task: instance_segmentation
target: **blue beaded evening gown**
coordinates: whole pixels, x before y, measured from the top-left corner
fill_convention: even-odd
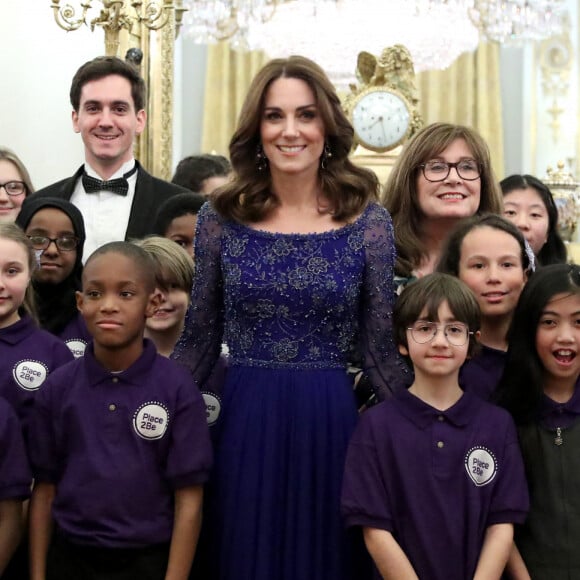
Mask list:
[[[352,382],[345,371],[354,341],[358,338],[366,370],[375,386],[386,393],[405,383],[406,366],[396,356],[391,332],[394,250],[392,224],[387,210],[371,203],[356,221],[339,229],[317,234],[272,234],[222,219],[207,203],[199,214],[196,241],[196,277],[185,329],[174,356],[189,367],[202,389],[224,340],[229,348],[229,365],[221,398],[222,404],[215,450],[215,467],[204,511],[206,543],[215,577],[221,580],[351,580],[358,576],[351,571],[338,507],[346,447],[357,418]]]

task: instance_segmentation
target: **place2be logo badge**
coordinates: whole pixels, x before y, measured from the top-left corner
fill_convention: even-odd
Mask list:
[[[162,404],[158,402],[147,402],[140,406],[135,413],[133,419],[133,425],[136,432],[140,437],[150,440],[159,439],[164,435],[167,429],[169,420],[169,413],[166,407]]]
[[[25,360],[17,363],[13,368],[13,378],[20,387],[28,391],[35,391],[43,384],[48,374],[48,369],[44,363],[34,360]]]
[[[79,358],[83,356],[85,352],[87,344],[85,340],[79,339],[69,339],[65,343],[75,358]]]
[[[210,427],[214,425],[217,421],[221,412],[221,401],[219,397],[213,393],[203,391],[202,394],[206,407],[206,416],[207,422]]]
[[[494,478],[497,472],[497,462],[493,453],[485,447],[478,446],[470,449],[465,458],[465,467],[468,474],[471,479],[476,486],[484,486],[491,482]]]

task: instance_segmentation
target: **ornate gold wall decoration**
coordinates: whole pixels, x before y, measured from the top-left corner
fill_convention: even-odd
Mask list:
[[[579,196],[580,190],[580,184],[575,178],[573,174],[566,170],[564,161],[559,160],[557,164],[557,169],[555,170],[550,166],[547,168],[545,177],[541,179],[550,189],[554,198],[555,203],[558,209],[558,229],[563,239],[568,242],[575,242],[575,233],[577,229],[577,221],[580,214]]]
[[[574,59],[574,54],[570,36],[570,25],[566,20],[562,34],[548,39],[541,42],[539,48],[539,61],[541,73],[541,84],[544,95],[551,98],[551,105],[546,111],[551,116],[550,127],[554,144],[559,143],[561,125],[560,117],[565,110],[561,103],[563,98],[567,95],[570,84],[570,76]]]
[[[150,98],[149,109],[150,114],[149,127],[150,135],[154,135],[153,139],[149,138],[147,155],[149,170],[155,175],[165,179],[171,179],[173,160],[173,99],[174,77],[174,44],[173,27],[169,25],[158,32],[152,40],[155,45],[151,52],[154,57],[150,60],[149,75]]]
[[[356,75],[360,85],[350,84],[350,94],[345,96],[342,102],[343,108],[350,119],[354,127],[353,161],[376,172],[381,182],[385,181],[400,150],[400,146],[419,130],[424,125],[418,109],[418,99],[413,62],[410,53],[404,45],[394,45],[383,50],[378,58],[366,51],[358,54]]]

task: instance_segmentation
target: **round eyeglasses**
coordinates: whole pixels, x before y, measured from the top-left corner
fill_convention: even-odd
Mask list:
[[[467,326],[461,323],[449,323],[441,325],[430,321],[418,321],[408,328],[414,341],[419,344],[424,344],[432,341],[435,337],[439,329],[441,328],[447,341],[454,346],[461,346],[465,345],[470,335],[474,332],[470,332]]]
[[[16,196],[21,195],[27,192],[27,187],[24,182],[20,181],[12,180],[14,181],[9,181],[5,183],[0,183],[0,188],[4,188],[4,189],[9,196]]]
[[[473,181],[480,178],[481,172],[478,163],[472,159],[467,159],[454,163],[450,163],[438,160],[428,161],[420,166],[424,176],[428,181],[435,182],[444,181],[450,174],[451,168],[455,168],[458,175],[461,179],[468,181]]]
[[[56,238],[51,238],[46,236],[34,235],[27,236],[35,250],[45,250],[54,242],[58,250],[63,251],[71,251],[75,250],[80,240],[74,236],[63,236]]]

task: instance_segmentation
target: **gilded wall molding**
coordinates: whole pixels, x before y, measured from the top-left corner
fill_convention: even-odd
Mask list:
[[[170,179],[172,171],[173,139],[173,100],[174,78],[174,37],[175,23],[173,17],[170,25],[157,32],[152,42],[155,48],[151,52],[149,75],[149,93],[150,111],[148,145],[148,167],[153,174],[163,179]]]
[[[570,24],[568,20],[564,26],[562,34],[550,38],[541,42],[539,48],[539,64],[541,75],[541,84],[543,95],[547,98],[548,106],[546,110],[550,118],[549,125],[554,145],[560,143],[561,116],[565,111],[565,106],[562,102],[567,96],[570,86],[571,73],[574,60],[574,53],[570,36]]]

